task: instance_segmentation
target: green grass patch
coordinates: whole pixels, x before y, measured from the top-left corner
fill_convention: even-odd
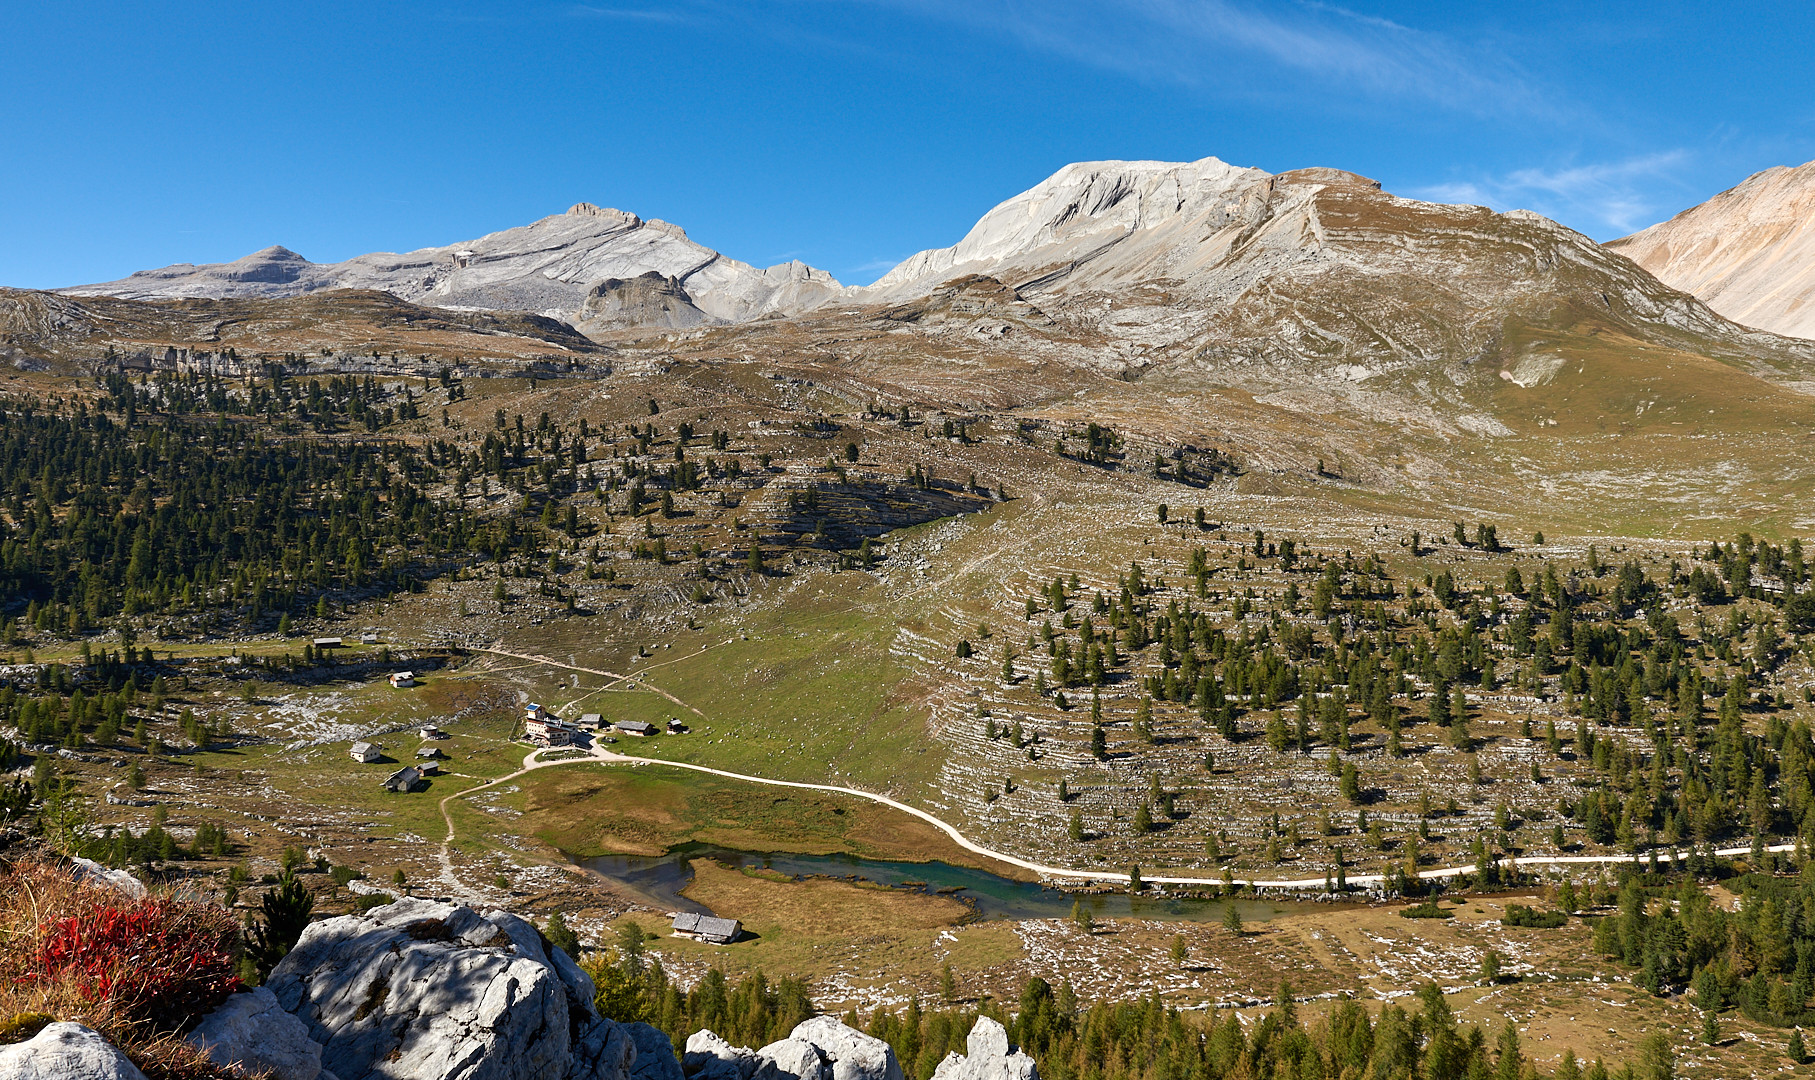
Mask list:
[[[1005,873],[1009,869],[964,851],[931,826],[909,815],[856,798],[770,787],[682,770],[621,766],[579,765],[539,770],[521,779],[522,793],[514,798],[539,839],[580,858],[611,853],[657,855],[687,843],[709,844],[742,851],[814,854],[848,853],[866,858],[908,861],[938,860]]]

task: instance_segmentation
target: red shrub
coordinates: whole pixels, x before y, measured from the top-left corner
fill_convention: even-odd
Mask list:
[[[148,1021],[160,1028],[179,1028],[217,1006],[242,985],[236,975],[237,933],[230,916],[211,906],[153,897],[118,905],[99,903],[41,926],[38,946],[21,981],[44,984],[71,979],[88,1002],[108,1004],[123,1020]]]

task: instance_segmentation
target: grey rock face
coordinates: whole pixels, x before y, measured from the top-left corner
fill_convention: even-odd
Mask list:
[[[810,1019],[798,1025],[790,1034],[790,1039],[807,1042],[816,1047],[831,1066],[832,1080],[903,1080],[903,1074],[891,1047],[884,1041],[851,1028],[834,1018],[822,1016]]]
[[[756,1051],[757,1067],[752,1075],[754,1080],[832,1080],[831,1067],[818,1047],[807,1041],[790,1037],[767,1045]]]
[[[206,1052],[217,1066],[236,1067],[245,1072],[269,1071],[276,1080],[318,1080],[322,1071],[322,1045],[310,1037],[309,1027],[282,1007],[268,986],[233,996],[205,1018],[186,1039]]]
[[[584,332],[593,333],[631,327],[658,327],[686,329],[719,321],[699,309],[677,279],[651,271],[632,279],[608,279],[592,287],[586,294],[576,327]]]
[[[117,1048],[95,1031],[79,1023],[62,1022],[49,1025],[28,1041],[0,1048],[0,1080],[146,1080],[145,1075]]]
[[[109,886],[130,897],[137,899],[147,896],[146,886],[127,871],[107,868],[92,860],[80,857],[71,858],[71,876],[76,880]]]
[[[632,1080],[684,1080],[681,1063],[673,1052],[672,1044],[665,1033],[646,1023],[635,1022],[618,1026],[625,1032],[637,1051],[631,1071]]]
[[[629,282],[648,272],[673,281],[703,321],[742,321],[775,312],[792,313],[817,307],[852,294],[826,273],[795,261],[760,269],[730,258],[690,240],[679,226],[581,202],[561,214],[457,244],[405,253],[372,253],[334,264],[316,264],[282,247],[272,247],[227,264],[180,264],[137,273],[118,281],[72,288],[68,293],[143,299],[191,297],[293,297],[335,288],[376,289],[425,306],[537,312],[566,319],[582,316],[591,287],[609,279]],[[659,306],[651,315],[664,327],[695,316],[678,309],[664,312]]]
[[[690,1036],[682,1059],[686,1080],[903,1080],[903,1073],[888,1043],[853,1029],[830,1017],[815,1017],[796,1026],[788,1037],[753,1051],[733,1046],[708,1029]]]
[[[559,950],[545,948],[539,932],[518,917],[502,912],[479,913],[463,907],[409,898],[358,916],[345,916],[313,923],[267,981],[279,1004],[307,1024],[310,1036],[323,1046],[323,1065],[343,1080],[629,1080],[638,1051],[632,1033],[594,1012],[592,981]]]
[[[686,1043],[681,1061],[685,1075],[690,1080],[749,1080],[759,1064],[756,1053],[748,1048],[735,1047],[710,1030],[702,1030],[691,1035]]]
[[[1011,1050],[1006,1031],[1000,1023],[988,1017],[979,1017],[967,1040],[967,1055],[950,1053],[934,1071],[934,1080],[1038,1080],[1034,1060],[1018,1050]]]

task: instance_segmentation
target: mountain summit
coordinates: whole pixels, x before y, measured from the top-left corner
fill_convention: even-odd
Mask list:
[[[1245,383],[1270,380],[1280,364],[1360,379],[1447,362],[1510,370],[1528,350],[1550,350],[1558,335],[1616,331],[1641,341],[1758,356],[1797,346],[1738,327],[1588,238],[1536,213],[1418,201],[1389,194],[1375,180],[1333,168],[1307,168],[1275,174],[1207,158],[1189,163],[1106,161],[1073,164],[988,212],[957,245],[912,255],[862,294],[899,304],[967,275],[991,277],[1060,323],[1099,342],[1117,342],[1132,369],[1176,360],[1200,367],[1240,366]]]
[[[688,304],[704,314],[707,321],[736,322],[773,313],[793,314],[844,296],[847,290],[826,273],[796,261],[761,269],[726,257],[689,239],[679,226],[581,202],[564,213],[460,243],[402,254],[374,253],[331,264],[316,264],[282,247],[271,247],[226,264],[182,264],[136,273],[122,280],[60,290],[72,295],[104,295],[143,300],[182,298],[286,298],[326,289],[346,288],[382,290],[414,303],[445,308],[519,310],[570,320],[585,319],[588,296],[602,281],[636,279],[651,272],[673,280]]]
[[[1186,269],[1178,263],[1196,261],[1207,243],[1232,224],[1253,219],[1253,186],[1269,177],[1259,169],[1234,167],[1210,156],[1190,163],[1104,161],[1069,164],[1041,183],[993,208],[955,246],[920,252],[901,263],[871,287],[874,292],[890,294],[925,290],[920,287],[973,273],[1017,277],[1048,271],[1052,281],[1066,276],[1106,281],[1129,273],[1150,276]],[[1106,263],[1080,275],[1078,269],[1112,252]]]
[[[1714,310],[1737,322],[1782,334],[1815,339],[1815,161],[1796,167],[1780,166],[1758,172],[1740,184],[1643,231],[1608,243],[1607,247],[1629,257],[1669,285],[1698,296]]]

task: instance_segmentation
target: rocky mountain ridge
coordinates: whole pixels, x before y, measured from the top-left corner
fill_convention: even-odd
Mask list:
[[[1565,356],[1600,352],[1612,342],[1701,356],[1802,391],[1815,385],[1815,345],[1736,324],[1607,248],[1539,214],[1405,199],[1354,173],[1318,167],[1272,174],[1207,158],[1195,162],[1109,161],[1076,163],[989,211],[956,245],[917,253],[869,287],[848,288],[797,263],[758,271],[694,244],[674,226],[588,205],[462,246],[356,259],[324,268],[275,252],[261,264],[151,272],[93,291],[304,290],[335,282],[381,288],[441,309],[477,306],[558,313],[560,322],[617,347],[713,353],[728,333],[745,349],[794,348],[810,337],[816,354],[885,358],[1008,349],[999,359],[1049,362],[1082,372],[1132,379],[1159,373],[1194,384],[1234,386],[1263,400],[1321,412],[1337,401],[1373,419],[1421,417],[1437,430],[1505,431],[1500,420],[1479,418],[1500,378],[1526,387],[1528,368],[1557,369]]]
[[[1536,213],[1433,203],[1393,196],[1371,179],[1336,169],[1310,168],[1273,175],[1208,158],[1188,163],[1102,161],[1074,164],[988,212],[957,245],[912,255],[863,293],[869,300],[901,300],[929,293],[954,277],[986,274],[1061,321],[1137,347],[1201,359],[1343,360],[1379,370],[1435,360],[1466,361],[1497,351],[1508,322],[1608,321],[1648,334],[1739,341],[1749,333],[1580,234]]]
[[[560,214],[468,241],[404,253],[370,253],[332,264],[317,264],[277,245],[225,264],[180,264],[136,273],[122,280],[60,289],[65,295],[101,295],[144,300],[192,298],[288,298],[331,289],[380,290],[414,303],[441,308],[525,311],[567,320],[580,319],[590,290],[607,279],[631,280],[651,271],[681,284],[693,305],[715,322],[735,322],[770,314],[809,310],[845,296],[849,292],[828,274],[795,261],[760,269],[724,256],[691,240],[679,226],[581,202]]]
[[[1802,338],[1815,338],[1815,161],[1795,167],[1780,166],[1755,173],[1740,184],[1641,232],[1609,242],[1606,247],[1626,256],[1674,288],[1696,295],[1721,315],[1748,326]]]
[[[214,357],[206,366],[223,374],[247,375],[262,370],[261,354],[288,354],[297,363],[315,358],[386,357],[393,367],[415,365],[432,371],[469,360],[550,361],[568,366],[612,353],[564,322],[539,315],[507,311],[459,311],[415,305],[383,291],[329,290],[281,299],[196,299],[149,301],[0,289],[0,357],[23,367],[58,359],[87,363],[113,355],[132,365],[194,367],[178,359],[190,355]]]

